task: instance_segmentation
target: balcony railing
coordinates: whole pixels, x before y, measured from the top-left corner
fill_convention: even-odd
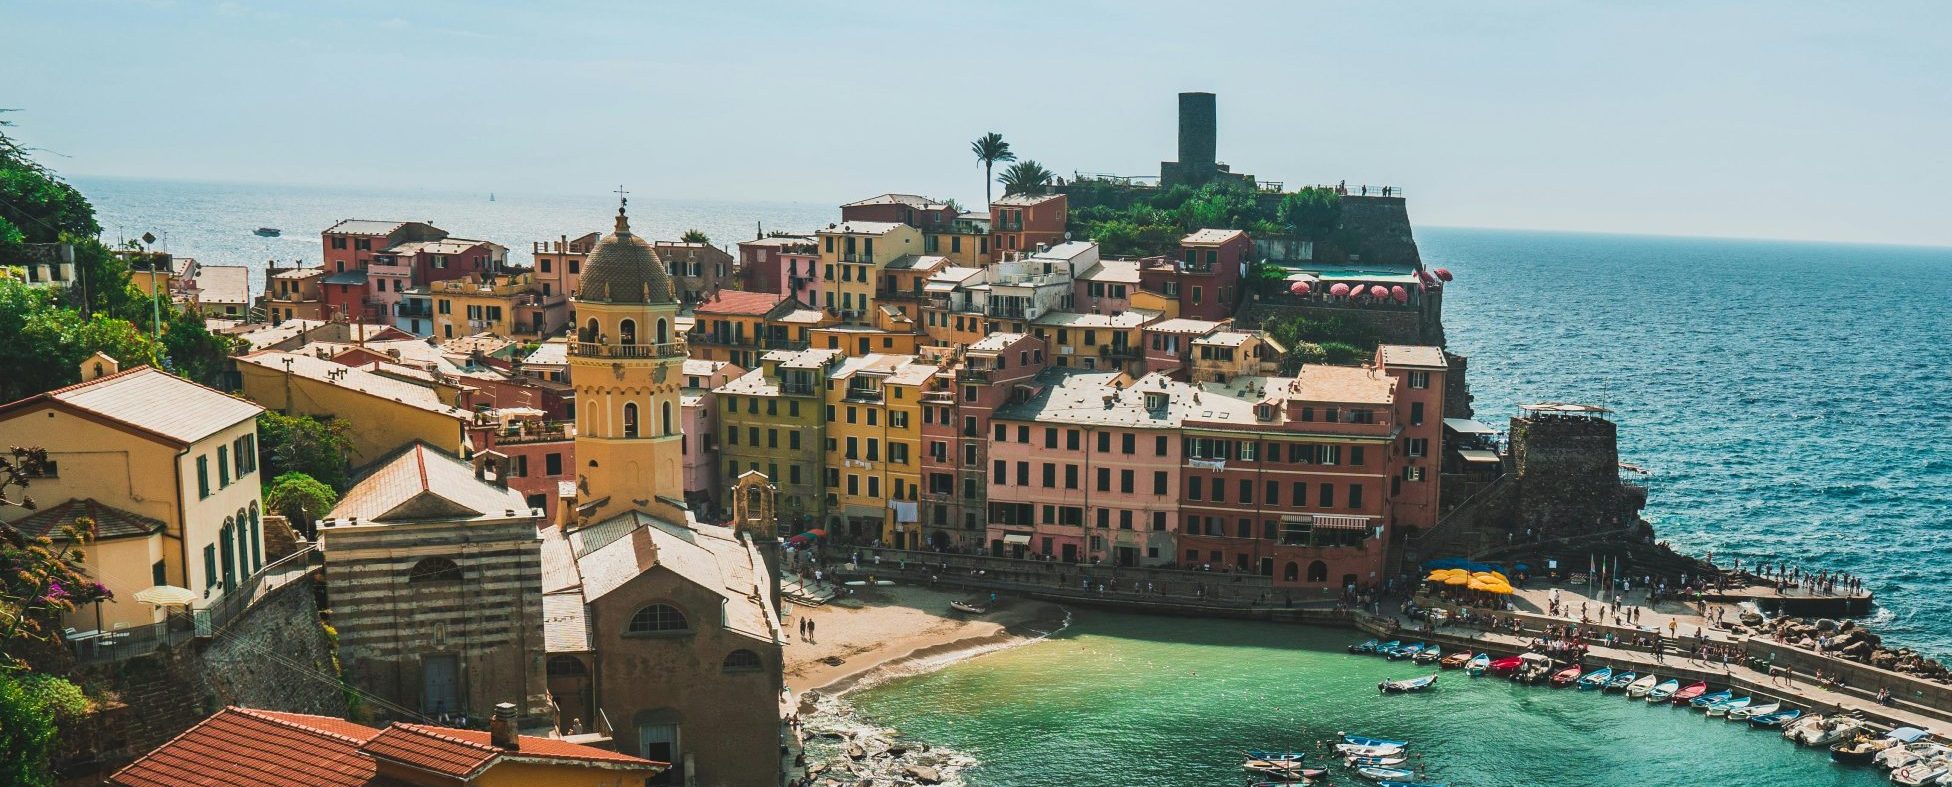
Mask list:
[[[1140,347],[1128,345],[1101,345],[1099,351],[1100,357],[1111,358],[1135,359],[1142,357],[1144,351]]]
[[[817,394],[816,388],[813,384],[797,383],[781,383],[780,390],[784,395],[801,396],[812,396]]]
[[[687,354],[686,342],[681,341],[655,344],[626,344],[614,346],[595,342],[577,342],[570,344],[569,354],[573,356],[603,358],[655,358],[682,357]]]

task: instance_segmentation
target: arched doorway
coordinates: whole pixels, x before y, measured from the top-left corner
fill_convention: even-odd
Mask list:
[[[546,665],[548,690],[559,710],[558,719],[559,731],[570,734],[592,731],[595,727],[590,709],[592,684],[585,664],[577,656],[557,655],[549,658]]]
[[[620,322],[619,328],[620,332],[620,344],[628,346],[636,344],[636,328],[635,321],[631,319],[625,319]]]
[[[1296,582],[1299,578],[1299,568],[1298,563],[1291,561],[1285,564],[1283,575],[1283,580],[1289,582]]]
[[[1328,569],[1325,562],[1320,560],[1315,560],[1309,566],[1307,572],[1307,582],[1314,583],[1326,582]]]

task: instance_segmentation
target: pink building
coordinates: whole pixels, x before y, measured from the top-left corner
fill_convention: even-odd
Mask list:
[[[989,539],[986,530],[991,419],[998,408],[1008,403],[1019,385],[1026,384],[1046,366],[1046,342],[1021,333],[993,333],[971,344],[947,374],[936,375],[922,394],[921,518],[929,545],[939,548],[985,549]]]
[[[1131,294],[1140,288],[1140,260],[1102,259],[1074,278],[1074,301],[1077,311],[1088,313],[1115,313],[1131,309]]]
[[[1146,370],[1170,373],[1188,367],[1193,356],[1193,341],[1220,327],[1222,322],[1185,318],[1158,320],[1141,328]]]
[[[739,271],[746,290],[789,295],[803,304],[817,305],[820,292],[817,272],[818,250],[815,238],[811,236],[776,236],[741,242],[739,246]]]
[[[683,389],[681,395],[683,439],[682,449],[685,498],[696,510],[713,513],[718,498],[719,482],[715,388],[743,376],[746,372],[743,368],[725,361],[687,360],[683,366]]]
[[[1005,556],[1044,555],[1068,562],[1096,561],[1121,565],[1157,565],[1173,561],[1178,518],[1181,465],[1180,426],[1187,413],[1197,411],[1194,388],[1154,373],[1125,386],[1121,373],[1057,368],[1040,373],[1031,386],[1028,398],[1003,406],[990,422],[990,553]]]

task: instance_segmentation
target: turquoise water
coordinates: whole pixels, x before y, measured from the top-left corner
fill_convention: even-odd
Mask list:
[[[1380,696],[1377,682],[1425,674],[1430,668],[1343,653],[1352,634],[1306,627],[1084,613],[1072,628],[1055,638],[953,665],[934,673],[893,681],[850,696],[856,708],[903,733],[966,752],[981,762],[962,776],[976,787],[1090,787],[1240,785],[1239,752],[1246,748],[1305,747],[1343,731],[1410,740],[1430,778],[1463,787],[1497,785],[1592,785],[1596,787],[1692,787],[1735,783],[1849,787],[1889,784],[1874,771],[1834,765],[1822,750],[1797,748],[1775,734],[1684,710],[1590,692],[1529,686],[1444,672],[1435,692]]]

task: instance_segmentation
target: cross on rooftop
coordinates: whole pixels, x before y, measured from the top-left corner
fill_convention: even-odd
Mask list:
[[[620,206],[627,206],[627,194],[629,194],[621,184],[615,192],[619,194],[620,202]]]

